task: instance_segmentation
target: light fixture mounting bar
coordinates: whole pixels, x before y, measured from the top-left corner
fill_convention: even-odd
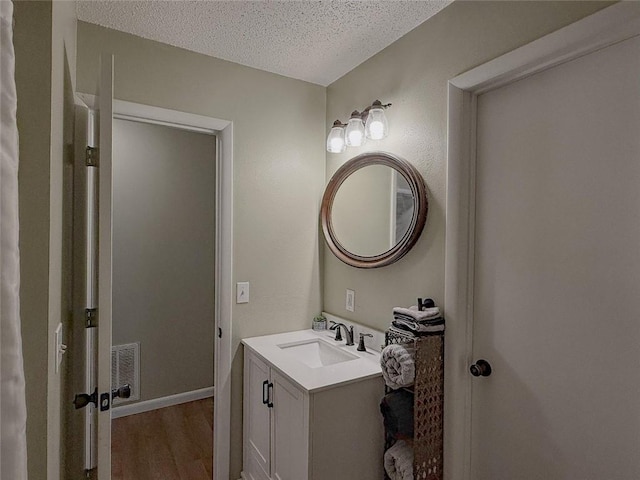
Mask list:
[[[369,112],[372,108],[379,108],[386,109],[392,106],[392,103],[383,104],[380,100],[375,100],[372,104],[364,108],[361,113],[356,110],[353,111],[350,118],[354,118],[354,116],[359,116],[362,120],[365,124],[368,116]],[[332,126],[347,126],[339,120],[336,120]]]

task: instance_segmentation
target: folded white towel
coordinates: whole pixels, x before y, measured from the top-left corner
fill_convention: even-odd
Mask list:
[[[438,306],[425,309],[421,311],[418,310],[416,306],[407,308],[401,307],[393,307],[393,315],[397,314],[412,318],[416,321],[423,321],[439,317],[440,315],[440,310]]]
[[[393,319],[392,326],[402,330],[408,331],[415,334],[419,335],[424,334],[431,334],[441,332],[445,330],[444,319],[438,322],[430,323],[420,323],[407,320],[399,319]]]
[[[413,450],[409,444],[403,440],[399,440],[384,453],[384,467],[387,474],[391,480],[414,480],[413,470],[414,456]]]
[[[415,358],[414,360],[415,349],[401,344],[392,344],[385,347],[381,353],[380,361],[383,377],[388,387],[394,389],[411,386],[414,382],[415,378]]]

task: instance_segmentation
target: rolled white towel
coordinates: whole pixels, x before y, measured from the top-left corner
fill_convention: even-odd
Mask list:
[[[387,474],[391,480],[413,480],[414,478],[413,472],[414,454],[413,450],[409,444],[403,440],[399,440],[384,453],[384,467]]]
[[[415,349],[401,344],[390,344],[383,349],[381,353],[380,361],[383,377],[388,387],[395,389],[411,386],[414,382],[415,378]]]

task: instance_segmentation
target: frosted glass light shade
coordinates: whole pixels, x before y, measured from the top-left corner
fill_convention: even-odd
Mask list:
[[[331,153],[340,153],[344,152],[346,148],[345,139],[345,128],[342,126],[333,126],[327,138],[327,142],[326,147],[327,151]]]
[[[345,141],[347,146],[354,147],[358,147],[362,145],[365,141],[365,127],[363,123],[361,118],[351,118],[348,122],[346,129],[345,136]]]
[[[383,108],[371,108],[366,122],[365,129],[366,137],[376,141],[386,137],[388,133],[388,123]]]

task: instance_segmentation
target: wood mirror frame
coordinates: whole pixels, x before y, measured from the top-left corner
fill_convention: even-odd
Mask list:
[[[407,254],[417,241],[421,234],[426,222],[428,203],[426,188],[423,177],[413,165],[398,157],[384,152],[372,152],[359,155],[348,161],[337,170],[327,185],[323,197],[320,211],[322,228],[325,240],[329,248],[336,257],[348,265],[359,268],[376,268],[392,264]],[[410,225],[403,237],[391,248],[385,252],[374,256],[362,256],[348,251],[340,242],[336,236],[332,221],[332,211],[334,200],[339,188],[349,176],[360,169],[372,165],[381,165],[391,167],[405,178],[411,190],[414,203],[413,213]]]

